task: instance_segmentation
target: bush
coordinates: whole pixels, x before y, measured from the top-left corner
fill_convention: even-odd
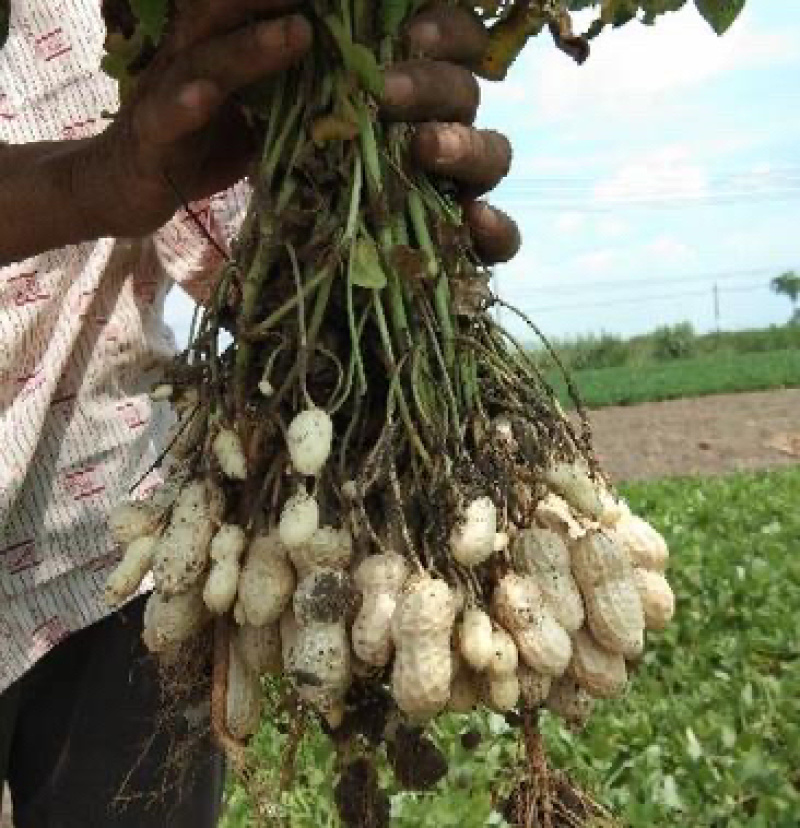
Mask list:
[[[697,338],[693,326],[687,322],[671,325],[660,326],[651,336],[652,357],[657,361],[664,361],[685,358],[697,352]]]

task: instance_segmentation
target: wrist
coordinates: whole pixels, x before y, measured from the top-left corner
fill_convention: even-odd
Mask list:
[[[72,204],[81,218],[81,223],[90,238],[111,237],[127,238],[148,235],[166,221],[171,213],[165,188],[148,185],[147,177],[137,173],[131,159],[123,157],[119,150],[120,144],[110,131],[74,143],[61,168],[61,186],[66,194],[67,202]]]

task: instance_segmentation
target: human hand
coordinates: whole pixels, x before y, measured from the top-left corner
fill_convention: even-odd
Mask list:
[[[303,4],[298,0],[178,0],[172,27],[152,61],[139,76],[132,96],[126,101],[112,125],[92,142],[83,170],[110,194],[102,206],[106,235],[137,236],[152,233],[172,217],[183,199],[191,202],[224,190],[243,177],[257,149],[254,135],[235,99],[236,93],[254,82],[282,72],[299,61],[311,46],[311,25],[297,10]]]
[[[480,91],[476,78],[467,68],[483,55],[489,35],[477,18],[465,9],[450,5],[436,4],[416,16],[409,24],[404,33],[406,51],[417,58],[395,64],[387,72],[382,114],[387,119],[418,123],[412,142],[412,151],[418,163],[429,172],[453,180],[461,191],[466,218],[477,252],[488,263],[506,262],[518,252],[521,242],[518,228],[510,217],[476,198],[494,188],[509,171],[512,153],[509,141],[499,132],[472,128],[480,101]]]
[[[311,43],[311,26],[296,10],[302,5],[296,0],[186,0],[179,2],[173,28],[151,64],[140,77],[134,94],[110,128],[91,144],[99,184],[109,195],[102,207],[107,235],[130,236],[149,234],[167,221],[180,205],[179,195],[190,202],[227,188],[243,176],[258,146],[234,98],[236,92],[258,80],[283,71],[303,58]],[[471,128],[479,102],[478,82],[465,67],[484,51],[487,33],[475,16],[457,7],[436,5],[416,16],[404,34],[407,51],[420,57],[396,64],[387,71],[382,117],[418,123],[411,148],[421,166],[431,172],[454,180],[465,196],[465,213],[479,254],[491,263],[512,257],[519,247],[519,234],[511,218],[474,198],[494,187],[509,169],[511,153],[509,142],[499,133]],[[271,19],[253,23],[254,15]]]

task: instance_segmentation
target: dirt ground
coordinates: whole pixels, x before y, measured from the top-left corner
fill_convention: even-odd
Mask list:
[[[763,393],[724,395],[601,409],[590,413],[598,454],[615,482],[685,475],[714,475],[737,471],[800,463],[800,390],[783,390]],[[0,821],[0,828],[12,828],[5,809]]]
[[[800,389],[759,393],[723,395],[601,409],[590,413],[598,453],[603,464],[615,482],[687,475],[711,475],[800,463]]]

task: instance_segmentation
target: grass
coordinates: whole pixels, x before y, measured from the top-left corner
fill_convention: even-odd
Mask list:
[[[618,367],[668,362],[676,359],[720,353],[751,353],[783,350],[800,348],[800,323],[757,329],[697,334],[688,322],[669,325],[664,325],[649,333],[627,339],[609,332],[553,341],[563,361],[573,369]],[[546,363],[545,354],[540,345],[533,348],[533,355]]]
[[[632,505],[665,533],[672,549],[671,581],[678,597],[678,617],[666,633],[651,638],[644,664],[623,701],[602,705],[584,733],[575,736],[550,718],[545,722],[551,758],[611,806],[629,827],[682,826],[689,828],[796,828],[800,811],[800,653],[797,630],[800,601],[800,467],[705,481],[676,480],[628,486],[625,493]],[[502,823],[492,814],[491,796],[501,785],[516,756],[515,739],[498,716],[446,718],[437,728],[439,742],[450,758],[450,773],[441,792],[395,799],[393,824],[402,828],[477,827]],[[323,740],[310,737],[301,748],[298,787],[286,805],[289,826],[338,826],[329,805],[333,759]],[[233,789],[224,828],[252,826],[241,790]],[[277,764],[282,735],[268,726],[255,747],[267,766]],[[461,745],[460,734],[471,727],[479,730],[485,739],[471,755]]]
[[[713,394],[764,390],[800,386],[800,348],[758,353],[717,353],[675,360],[668,362],[573,371],[574,380],[587,407],[596,408],[614,405],[631,405],[643,402],[702,396]],[[566,399],[563,384],[556,378],[552,378],[562,398]]]

